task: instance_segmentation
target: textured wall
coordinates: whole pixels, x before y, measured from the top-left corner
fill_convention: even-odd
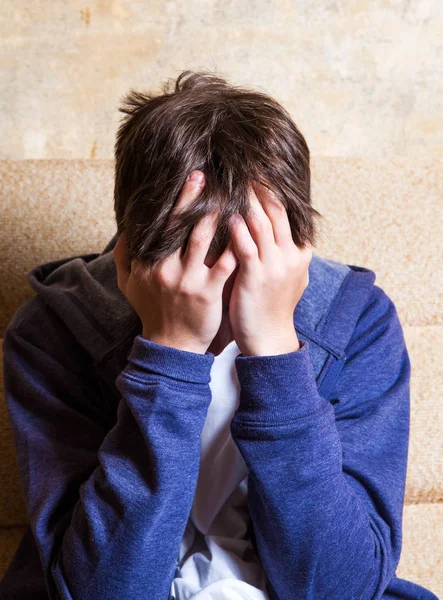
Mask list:
[[[412,362],[410,453],[403,534],[403,550],[397,575],[424,585],[443,598],[441,573],[443,569],[442,434],[442,311],[441,228],[443,184],[443,14],[441,0],[191,0],[110,0],[75,2],[71,0],[2,0],[0,15],[0,160],[0,182],[0,253],[2,257],[0,284],[0,335],[14,310],[30,295],[25,273],[36,264],[69,255],[100,251],[115,231],[112,208],[113,171],[111,162],[90,159],[112,159],[115,134],[121,115],[117,109],[120,99],[130,88],[153,90],[185,69],[209,69],[227,77],[233,83],[266,91],[284,104],[307,139],[313,158],[313,202],[326,219],[318,254],[375,270],[378,282],[397,304]],[[0,428],[0,517],[0,579],[9,564],[23,534],[26,518],[9,427]],[[23,161],[19,159],[87,159],[82,161]],[[0,423],[7,424],[4,405],[0,403]]]
[[[441,156],[443,143],[443,17],[440,0],[249,0],[245,3],[226,0],[189,0],[185,2],[161,0],[99,0],[93,1],[3,0],[1,15],[1,63],[0,158],[111,158],[116,128],[121,114],[116,110],[121,96],[131,87],[156,90],[161,82],[187,68],[215,70],[237,84],[251,85],[271,94],[285,105],[304,134],[313,155],[385,157],[395,155],[429,157]]]

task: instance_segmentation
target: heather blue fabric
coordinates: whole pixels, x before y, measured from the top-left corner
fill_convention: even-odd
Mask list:
[[[37,294],[18,309],[6,330],[3,346],[6,399],[30,525],[0,586],[0,599],[53,600],[168,600],[181,542],[191,508],[198,475],[200,435],[211,398],[209,384],[214,355],[185,352],[141,338],[141,322],[117,286],[112,251],[116,235],[101,253],[71,257],[37,266],[27,276]],[[296,352],[280,355],[236,358],[235,365],[241,386],[240,405],[231,423],[231,433],[248,467],[250,533],[266,573],[270,597],[280,600],[316,600],[437,599],[433,593],[418,585],[395,577],[402,546],[402,516],[408,453],[411,367],[400,322],[393,302],[377,284],[372,270],[314,256],[310,266],[310,281],[294,313],[294,324],[302,347]]]

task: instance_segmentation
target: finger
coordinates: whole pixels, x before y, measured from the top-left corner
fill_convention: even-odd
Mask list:
[[[189,238],[186,250],[183,256],[183,261],[188,269],[203,265],[210,246],[218,225],[219,215],[219,210],[216,210],[205,215],[199,222],[195,224]]]
[[[249,187],[250,210],[246,216],[246,222],[252,237],[258,249],[259,256],[262,261],[273,260],[275,242],[272,225],[268,217],[254,191],[253,187]]]
[[[127,281],[130,275],[130,264],[128,255],[126,234],[122,233],[118,238],[113,250],[113,255],[114,261],[116,265],[117,271],[117,276],[118,286],[121,291],[125,290],[126,288]]]
[[[203,172],[199,170],[193,170],[188,176],[183,186],[182,191],[174,207],[170,214],[176,215],[182,211],[198,198],[205,185],[205,177]],[[177,267],[182,265],[182,252],[183,248],[179,247],[173,254],[168,257],[167,262],[174,263]]]
[[[232,239],[230,239],[225,249],[216,262],[210,269],[210,276],[212,281],[213,281],[223,289],[224,286],[227,280],[237,267],[239,263],[234,251]]]
[[[259,183],[254,181],[253,185],[255,192],[261,203],[261,207],[266,214],[272,226],[275,243],[282,248],[288,247],[294,245],[293,241],[291,229],[286,209],[282,203],[277,197],[274,191]]]
[[[199,170],[193,170],[188,176],[183,186],[182,191],[173,209],[171,215],[181,211],[194,201],[200,194],[205,184],[205,177],[203,172]]]
[[[249,231],[247,224],[241,215],[236,215],[229,220],[230,232],[234,251],[238,259],[240,268],[242,269],[244,273],[253,275],[255,263],[259,258],[258,249]]]

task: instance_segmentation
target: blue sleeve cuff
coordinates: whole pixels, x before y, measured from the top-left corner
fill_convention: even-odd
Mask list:
[[[212,365],[214,361],[214,354],[207,352],[203,354],[182,350],[156,343],[141,336],[137,335],[134,340],[128,359],[131,369],[133,373],[139,372],[141,377],[148,374],[155,374],[163,376],[183,382],[205,384],[209,384],[211,380],[210,375]]]
[[[241,388],[239,406],[233,420],[237,422],[250,422],[267,424],[285,423],[290,420],[304,417],[320,410],[327,401],[319,395],[315,375],[310,357],[308,341],[300,340],[300,350],[280,355],[262,356],[248,356],[238,355],[235,360],[237,374]]]

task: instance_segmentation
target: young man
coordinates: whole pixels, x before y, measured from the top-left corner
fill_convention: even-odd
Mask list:
[[[84,600],[250,599],[315,600],[436,599],[434,594],[415,584],[395,577],[402,543],[402,518],[408,450],[410,362],[396,308],[369,269],[322,258],[313,253],[316,212],[310,204],[309,151],[303,137],[283,108],[267,96],[232,86],[211,74],[183,72],[173,90],[156,97],[133,92],[122,111],[129,116],[117,133],[115,207],[118,230],[102,252],[53,261],[34,268],[27,277],[37,294],[15,313],[4,336],[4,368],[7,409],[13,430],[30,525],[0,586],[0,598]]]

